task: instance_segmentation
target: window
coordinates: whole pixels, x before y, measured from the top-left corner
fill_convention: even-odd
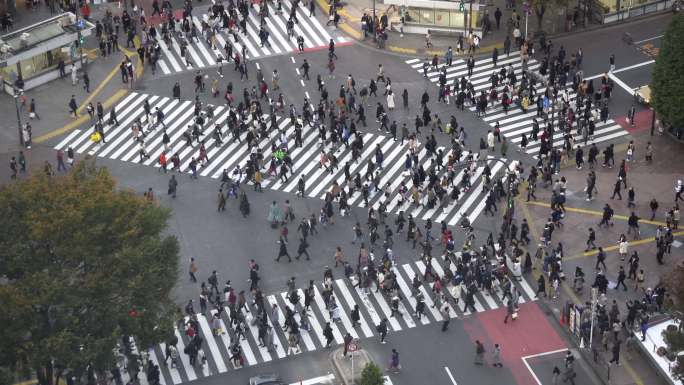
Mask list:
[[[423,24],[434,24],[435,22],[435,17],[434,10],[426,8],[420,8],[420,23]]]

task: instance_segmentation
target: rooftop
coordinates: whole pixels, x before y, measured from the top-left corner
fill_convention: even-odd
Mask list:
[[[0,55],[4,58],[32,48],[44,42],[66,34],[72,34],[78,32],[75,15],[69,12],[67,12],[32,25],[0,37]],[[81,30],[89,30],[95,27],[92,24],[82,19],[79,22]]]

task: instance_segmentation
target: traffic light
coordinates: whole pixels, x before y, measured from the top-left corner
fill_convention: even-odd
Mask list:
[[[465,7],[464,2],[465,1],[461,0],[459,4],[459,11],[463,12],[465,11]]]
[[[81,35],[79,39],[79,43],[82,47],[85,43],[85,36]]]

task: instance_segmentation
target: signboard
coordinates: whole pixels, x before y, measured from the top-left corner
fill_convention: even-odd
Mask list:
[[[574,334],[578,337],[580,337],[581,333],[581,315],[582,311],[581,311],[580,307],[576,306],[574,310],[575,314],[575,321],[576,319]]]
[[[575,316],[574,305],[572,305],[567,308],[568,314],[568,323],[567,323],[569,331],[574,334],[575,324],[578,320]]]
[[[353,340],[355,341],[350,342],[347,349],[350,352],[354,352],[359,350],[358,340]]]

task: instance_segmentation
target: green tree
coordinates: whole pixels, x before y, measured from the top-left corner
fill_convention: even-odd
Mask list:
[[[113,350],[124,336],[135,336],[137,344],[141,349],[168,337],[176,307],[169,298],[178,274],[178,244],[176,238],[164,234],[170,211],[147,201],[133,192],[120,190],[106,169],[97,167],[92,159],[78,163],[66,176],[50,177],[41,174],[0,188],[0,307],[0,361],[14,373],[34,372],[41,385],[56,384],[62,370],[69,369],[77,376],[88,370],[98,374],[112,367],[114,360]]]
[[[651,102],[660,119],[677,127],[684,127],[684,121],[684,82],[680,79],[684,79],[684,43],[684,16],[676,15],[672,19],[661,41],[660,52],[656,59],[651,86],[652,93]]]
[[[361,374],[360,385],[384,385],[385,381],[382,370],[379,366],[372,362],[368,362],[364,367]]]

